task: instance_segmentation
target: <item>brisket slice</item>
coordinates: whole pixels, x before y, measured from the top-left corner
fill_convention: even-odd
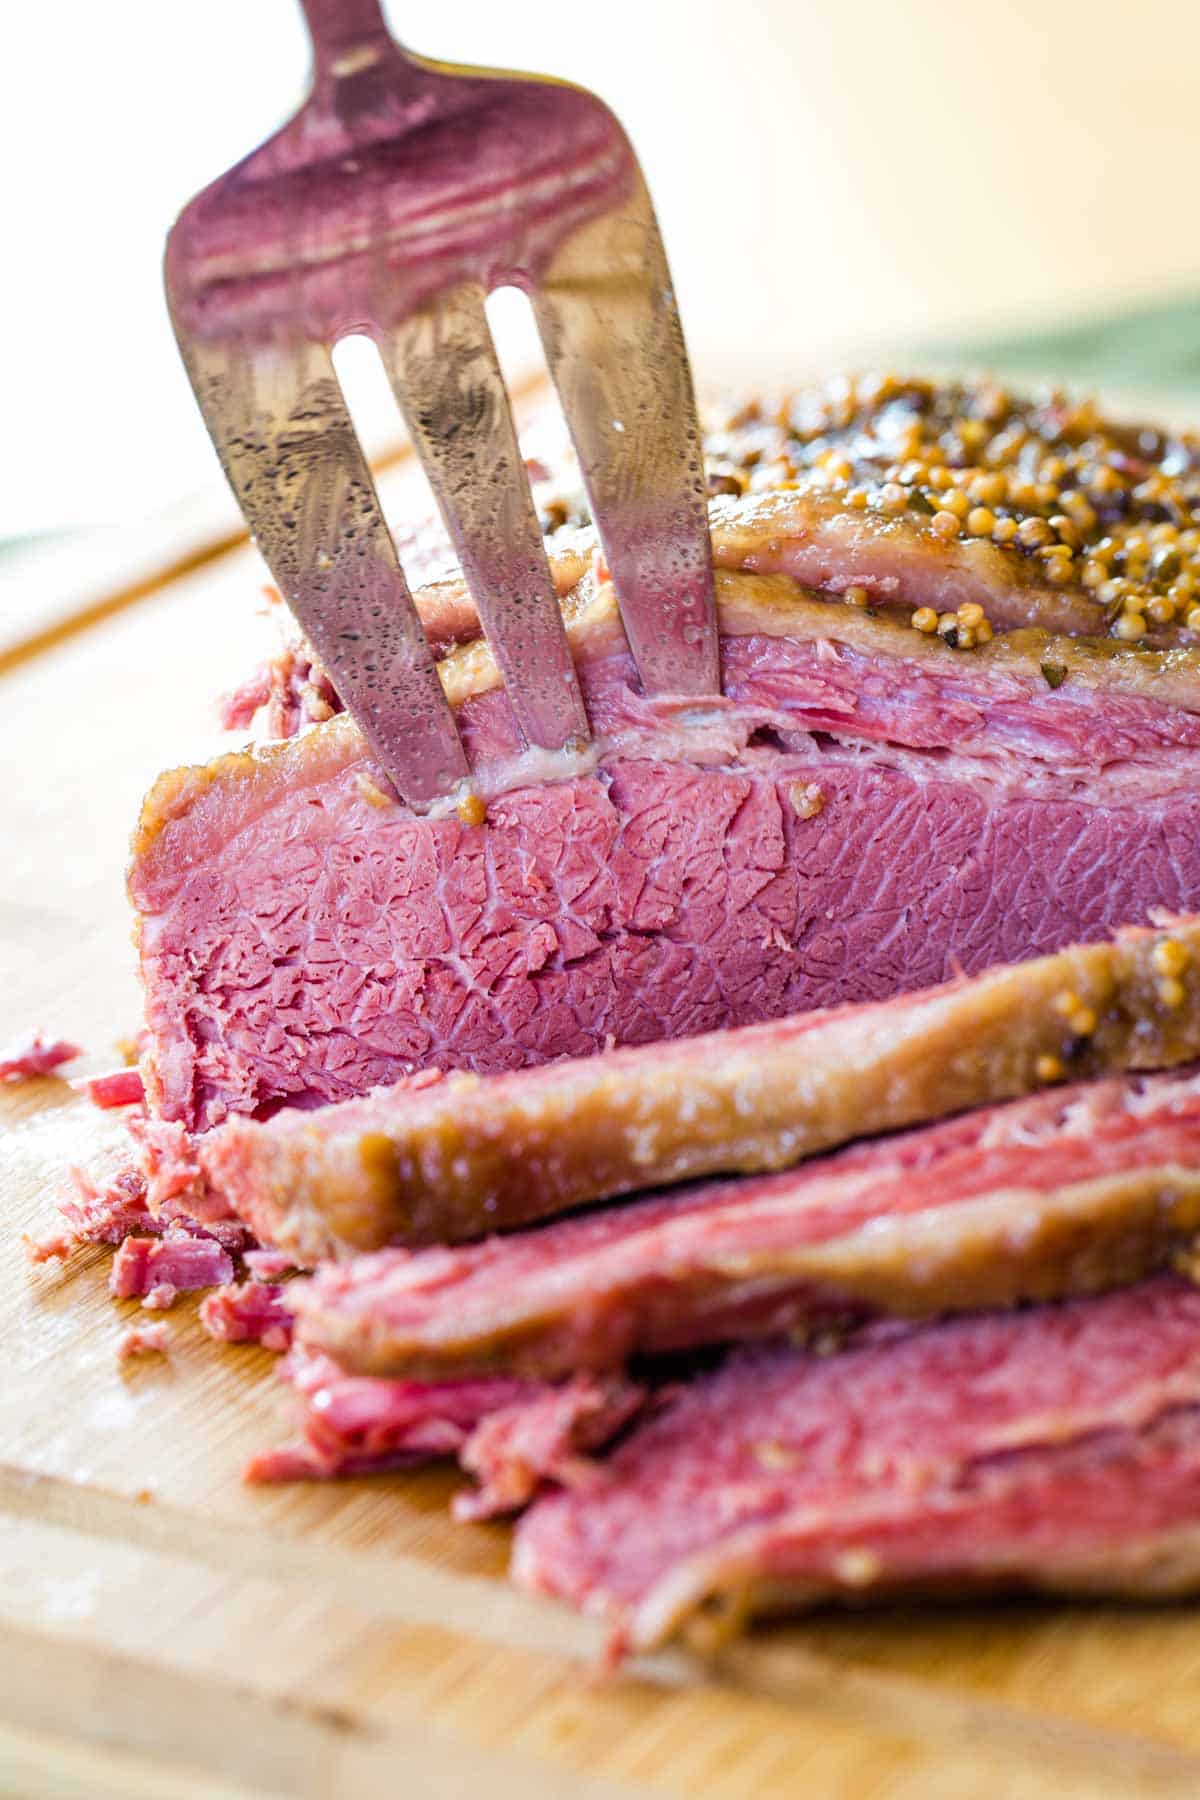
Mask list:
[[[135,841],[129,888],[137,910],[149,1045],[143,1064],[150,1113],[201,1130],[232,1114],[341,1101],[424,1066],[486,1074],[631,1043],[693,1035],[847,1001],[876,999],[1106,933],[1157,906],[1184,913],[1200,902],[1200,650],[1157,651],[1016,632],[965,654],[894,619],[809,598],[786,576],[723,575],[718,581],[725,697],[705,706],[639,694],[610,588],[585,578],[571,603],[569,627],[596,740],[577,758],[524,751],[487,646],[470,644],[440,664],[488,809],[483,824],[414,814],[395,800],[349,718],[336,716],[294,738],[161,777],[147,800]]]
[[[718,1342],[819,1330],[831,1320],[877,1311],[906,1317],[958,1312],[1122,1285],[1162,1267],[1200,1229],[1200,1075],[1113,1078],[1060,1089],[848,1149],[785,1173],[729,1180],[663,1194],[457,1249],[387,1250],[322,1269],[289,1291],[302,1342],[360,1373],[441,1378],[493,1371],[554,1378],[579,1369],[618,1369],[630,1358]]]
[[[1110,1594],[1167,1595],[1200,1587],[1200,1291],[1166,1276],[1107,1296],[914,1328],[890,1327],[856,1347],[822,1358],[791,1348],[745,1351],[675,1394],[610,1456],[605,1484],[540,1499],[517,1527],[513,1573],[523,1586],[551,1591],[614,1622],[620,1647],[642,1649],[661,1642],[710,1607],[741,1613],[918,1588],[959,1590],[1000,1585]]]
[[[578,1373],[560,1386],[548,1386],[541,1392],[488,1413],[480,1420],[458,1454],[461,1466],[477,1480],[477,1488],[455,1497],[454,1517],[470,1522],[522,1510],[546,1483],[581,1490],[604,1480],[602,1469],[589,1453],[604,1448],[640,1411],[645,1399],[644,1389],[619,1376],[600,1377]]]
[[[260,1238],[306,1263],[397,1242],[448,1243],[523,1224],[595,1200],[717,1173],[747,1173],[787,1167],[840,1144],[1031,1092],[1072,1067],[1081,1076],[1174,1066],[1200,1056],[1200,921],[1177,921],[1168,929],[1123,931],[1113,942],[1080,947],[909,997],[666,1044],[654,1044],[486,1079],[462,1075],[313,1112],[286,1110],[264,1123],[234,1118],[190,1146],[195,1192],[186,1205],[201,1216],[232,1210]],[[1163,962],[1186,965],[1168,987],[1159,969]]]
[[[601,1447],[630,1420],[643,1400],[642,1390],[622,1378],[581,1375],[558,1387],[509,1377],[430,1383],[350,1377],[328,1358],[297,1349],[286,1358],[282,1369],[296,1396],[298,1435],[291,1441],[252,1458],[243,1475],[251,1483],[358,1476],[417,1466],[432,1460],[456,1456],[481,1485],[475,1492],[460,1497],[455,1509],[462,1518],[479,1519],[525,1506],[544,1482],[582,1487],[592,1482],[596,1468],[584,1453]]]
[[[481,1419],[488,1413],[543,1391],[541,1387],[504,1377],[437,1384],[383,1381],[347,1375],[329,1359],[296,1349],[285,1358],[281,1373],[293,1389],[297,1404],[298,1437],[252,1458],[243,1475],[251,1483],[383,1472],[457,1454]]]

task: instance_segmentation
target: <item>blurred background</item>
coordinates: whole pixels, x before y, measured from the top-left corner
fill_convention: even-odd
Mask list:
[[[1181,410],[1200,390],[1200,238],[1191,225],[1200,164],[1200,8],[1186,0],[958,0],[858,0],[852,7],[787,0],[610,0],[594,7],[537,0],[448,0],[434,8],[388,6],[393,28],[415,49],[453,59],[541,69],[585,81],[612,103],[635,139],[657,201],[700,381],[786,380],[836,364],[945,358],[1062,375]],[[265,135],[302,97],[308,58],[296,0],[208,0],[190,7],[157,0],[64,1],[8,9],[1,137],[10,251],[0,308],[7,351],[0,538],[143,519],[203,489],[224,497],[219,475],[178,361],[160,290],[164,231],[187,198]],[[522,355],[519,327],[505,323],[512,357]],[[378,417],[372,435],[395,433],[393,417]]]

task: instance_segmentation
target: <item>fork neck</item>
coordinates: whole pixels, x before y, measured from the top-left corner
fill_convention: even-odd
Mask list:
[[[341,79],[371,66],[395,48],[382,11],[380,0],[300,0],[313,47],[315,75],[319,83]]]

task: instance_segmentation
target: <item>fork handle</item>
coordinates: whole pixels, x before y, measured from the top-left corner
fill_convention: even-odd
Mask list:
[[[300,0],[312,43],[317,75],[350,73],[359,56],[366,60],[375,60],[371,54],[394,47],[379,0]]]

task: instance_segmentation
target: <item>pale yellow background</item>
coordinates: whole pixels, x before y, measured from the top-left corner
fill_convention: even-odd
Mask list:
[[[523,0],[389,0],[393,25],[415,48],[452,58],[539,68],[587,81],[613,103],[636,139],[658,203],[700,373],[780,376],[940,333],[1047,319],[1200,287],[1200,6],[1187,0],[919,0],[821,4],[811,0]],[[5,344],[5,446],[0,452],[0,533],[149,511],[215,478],[215,466],[178,365],[159,291],[160,242],[177,207],[270,129],[300,96],[307,57],[295,0],[64,0],[9,9],[4,23],[5,104],[0,114],[8,273],[0,291],[0,326]]]

